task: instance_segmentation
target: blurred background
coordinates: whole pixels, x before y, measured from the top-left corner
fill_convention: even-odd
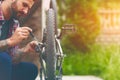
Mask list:
[[[94,75],[99,77],[105,80],[120,80],[120,75],[119,77],[120,71],[120,25],[120,0],[57,0],[58,6],[58,12],[59,16],[58,16],[60,28],[66,24],[74,24],[76,29],[74,32],[70,32],[64,35],[62,39],[62,45],[64,53],[67,56],[64,58],[63,67],[63,74],[66,75]]]

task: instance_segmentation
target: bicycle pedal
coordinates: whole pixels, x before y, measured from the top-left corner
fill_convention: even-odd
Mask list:
[[[75,26],[74,24],[65,24],[62,28],[62,30],[75,32],[76,31]]]

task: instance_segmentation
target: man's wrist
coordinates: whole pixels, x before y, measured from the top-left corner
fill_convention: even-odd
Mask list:
[[[16,50],[16,55],[19,55],[20,58],[23,53],[24,53],[21,49],[17,49],[19,50]]]
[[[25,47],[24,47],[19,50],[23,53],[27,53],[27,51]]]
[[[10,38],[6,40],[8,45],[9,46],[13,46],[11,39]]]

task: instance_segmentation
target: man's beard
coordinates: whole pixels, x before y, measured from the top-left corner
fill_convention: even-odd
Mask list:
[[[13,6],[15,6],[15,5],[17,2],[17,0],[15,0],[11,5],[10,9],[11,11],[11,18],[18,19],[20,18],[17,16],[18,13]]]
[[[20,18],[17,16],[17,13],[12,7],[12,11],[11,18],[18,19]]]

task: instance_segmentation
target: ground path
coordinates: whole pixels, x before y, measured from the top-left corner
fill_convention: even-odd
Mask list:
[[[103,80],[103,79],[93,76],[63,76],[63,80]],[[40,80],[38,76],[36,79],[36,80]]]

